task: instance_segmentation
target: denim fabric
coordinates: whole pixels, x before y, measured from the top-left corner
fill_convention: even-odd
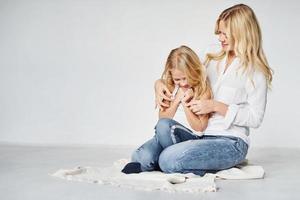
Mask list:
[[[248,150],[248,146],[241,138],[226,136],[199,136],[193,133],[193,132],[174,120],[164,118],[159,120],[155,128],[155,134],[153,138],[149,140],[132,153],[132,161],[141,163],[141,167],[142,171],[147,171],[160,170],[167,173],[193,173],[202,176],[208,172],[217,172],[217,171],[230,168],[240,163],[245,159]]]

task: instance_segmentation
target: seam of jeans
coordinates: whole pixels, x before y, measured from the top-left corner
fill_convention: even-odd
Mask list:
[[[170,136],[171,134],[171,139],[174,145],[175,144],[177,143],[174,133],[174,132],[176,128],[176,125],[172,125],[171,128],[171,132]]]

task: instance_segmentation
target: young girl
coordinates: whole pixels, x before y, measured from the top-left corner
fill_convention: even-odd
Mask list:
[[[188,46],[181,46],[171,51],[168,57],[162,77],[163,82],[165,83],[170,92],[172,90],[172,101],[164,102],[170,105],[167,109],[160,109],[159,114],[159,120],[155,128],[155,134],[153,138],[148,141],[135,151],[132,156],[132,162],[126,165],[122,171],[125,173],[137,173],[143,171],[159,170],[159,155],[161,151],[171,145],[193,139],[199,139],[202,135],[202,131],[206,128],[210,114],[197,115],[192,112],[187,105],[191,100],[202,100],[209,99],[213,96],[205,73],[205,70],[198,57]],[[168,127],[164,125],[168,123]]]

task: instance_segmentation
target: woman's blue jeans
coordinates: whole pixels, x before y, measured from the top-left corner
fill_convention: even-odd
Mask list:
[[[177,122],[171,119],[161,118],[155,127],[155,134],[153,138],[149,140],[132,153],[132,162],[139,162],[141,165],[142,171],[147,171],[160,170],[167,173],[193,173],[202,176],[206,173],[209,172],[213,173],[221,170],[230,168],[240,163],[245,159],[248,149],[248,145],[240,138],[228,136],[199,136],[193,133],[193,132]]]

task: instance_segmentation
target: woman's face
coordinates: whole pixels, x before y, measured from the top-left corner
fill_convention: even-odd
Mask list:
[[[218,34],[219,40],[220,42],[223,50],[229,52],[227,51],[232,51],[233,49],[233,45],[228,36],[229,36],[228,30],[226,28],[224,21],[221,20],[219,23],[219,36]]]
[[[185,73],[180,70],[176,69],[172,69],[171,72],[172,78],[175,84],[175,85],[179,85],[181,88],[185,88],[186,89],[190,87],[188,84],[188,83]]]

